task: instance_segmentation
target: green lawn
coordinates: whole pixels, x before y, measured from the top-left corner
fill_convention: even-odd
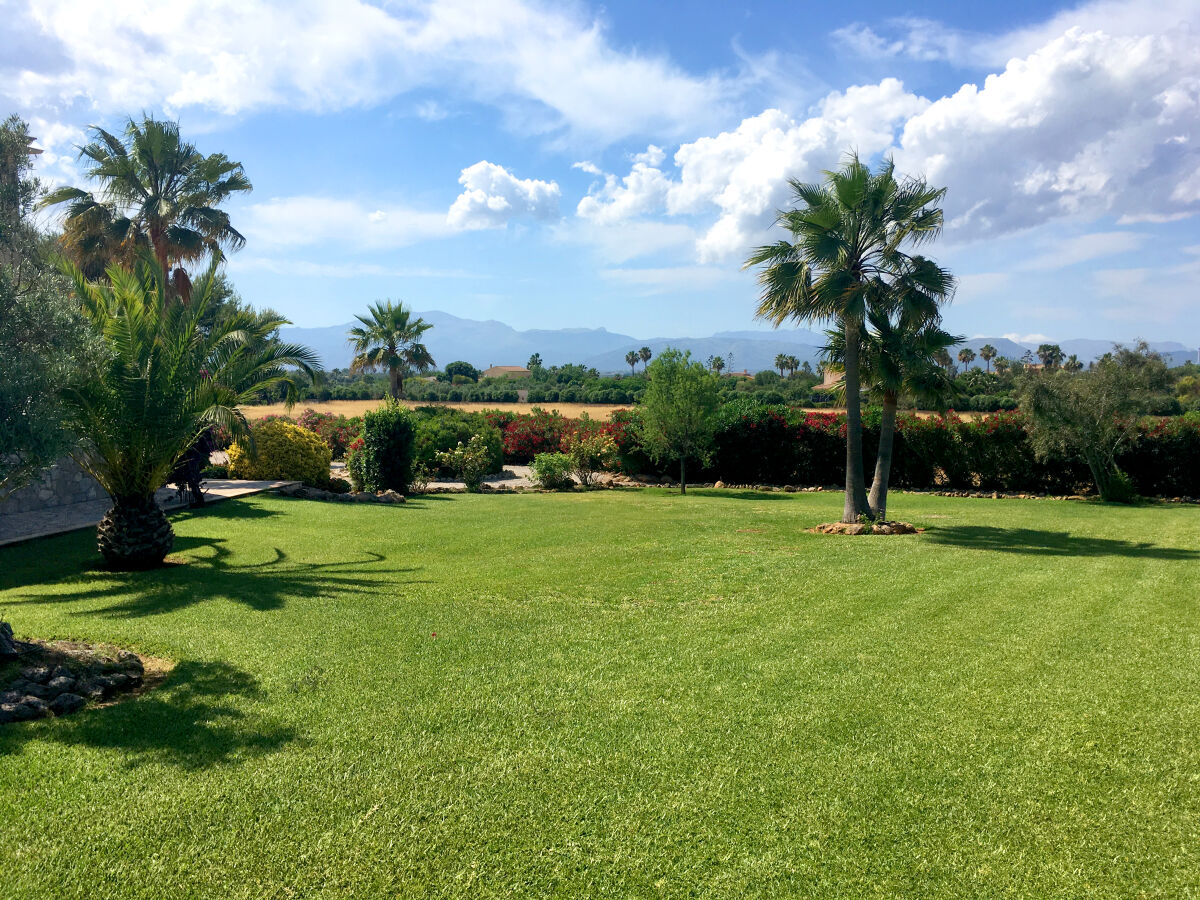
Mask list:
[[[803,531],[840,513],[841,495],[649,492],[435,497],[392,508],[337,505],[262,497],[176,517],[178,566],[124,577],[97,570],[88,532],[0,550],[0,612],[20,634],[108,641],[178,661],[165,687],[117,706],[0,730],[0,895],[7,898],[507,896],[718,897],[1200,897],[1200,509],[895,496],[891,512],[930,530],[917,537],[834,538]]]

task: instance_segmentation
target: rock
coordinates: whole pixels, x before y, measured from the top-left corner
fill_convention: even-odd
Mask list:
[[[69,676],[60,676],[51,679],[45,687],[55,695],[74,690],[76,686],[76,678]]]
[[[21,704],[5,702],[0,704],[0,724],[4,724],[23,720],[28,716],[22,715],[24,708]]]
[[[714,483],[714,488],[719,489],[725,489],[726,486],[724,482],[720,480]]]
[[[74,675],[70,669],[62,665],[57,666],[51,671],[50,676],[51,680],[61,678],[73,678]]]
[[[783,491],[789,493],[794,493],[799,491],[798,487],[794,485],[783,485]]]
[[[30,696],[46,699],[54,693],[47,685],[41,684],[23,679],[19,679],[11,684],[10,688],[19,694],[23,697]]]
[[[394,490],[390,489],[380,493],[378,496],[379,500],[383,502],[394,503],[405,503],[406,499],[405,496]]]
[[[860,523],[848,524],[844,532],[845,533],[851,535],[861,535],[866,533],[870,530],[870,526]]]
[[[86,701],[82,696],[74,693],[67,692],[59,695],[50,702],[49,707],[57,716],[65,715],[76,711],[84,705]]]
[[[13,690],[8,690],[0,693],[0,704],[17,704],[23,699],[23,695]]]
[[[41,666],[22,669],[20,675],[26,680],[43,684],[49,681],[51,676],[51,672],[49,668]]]
[[[83,679],[76,688],[78,692],[88,698],[94,700],[101,700],[106,698],[114,692],[110,686],[98,679]]]
[[[29,719],[45,717],[48,713],[48,708],[46,703],[40,698],[33,696],[29,696],[18,706],[18,710],[24,709],[26,712],[23,718]]]
[[[123,673],[112,674],[102,677],[101,681],[116,690],[123,690],[130,686],[131,677]]]
[[[135,670],[140,673],[144,671],[144,667],[141,658],[136,654],[130,651],[123,650],[118,653],[118,661],[129,671]]]

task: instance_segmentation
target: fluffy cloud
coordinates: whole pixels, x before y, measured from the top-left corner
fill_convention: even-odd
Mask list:
[[[803,121],[773,109],[743,120],[738,128],[681,145],[674,155],[675,173],[639,158],[625,178],[610,177],[577,207],[581,217],[612,223],[662,210],[672,215],[717,216],[697,247],[700,261],[731,259],[765,238],[775,210],[787,201],[787,178],[814,179],[850,146],[866,157],[891,152],[901,172],[924,174],[931,183],[947,187],[947,237],[962,242],[1017,232],[1043,223],[1067,219],[1088,223],[1109,215],[1122,223],[1170,221],[1200,212],[1200,45],[1188,34],[1129,37],[1071,29],[1028,56],[1010,61],[1004,71],[933,102],[909,93],[894,79],[831,94]],[[1116,252],[1133,240],[1128,233],[1105,233],[1091,239],[1089,254]]]
[[[640,133],[676,136],[718,121],[741,86],[734,79],[690,76],[665,58],[624,52],[611,45],[601,25],[559,5],[544,5],[536,0],[494,0],[483,7],[469,0],[427,0],[379,7],[357,0],[329,4],[323,0],[178,0],[167,5],[130,1],[99,4],[86,0],[43,0],[37,3],[5,3],[4,46],[22,48],[0,61],[0,97],[21,109],[63,109],[74,106],[107,113],[162,106],[173,112],[193,106],[231,115],[278,105],[319,112],[374,104],[417,88],[452,86],[481,101],[506,107],[512,124],[538,131],[556,128],[605,140]]]
[[[560,190],[557,183],[531,179],[518,179],[504,167],[485,161],[481,161],[461,171],[460,182],[465,188],[451,205],[446,219],[453,228],[468,230],[504,227],[512,218],[522,217],[549,220],[557,218]]]
[[[313,196],[298,196],[272,199],[250,205],[239,220],[240,226],[255,247],[294,247],[318,245],[336,246],[357,249],[386,249],[408,245],[426,239],[442,237],[453,233],[444,214],[397,206],[369,207],[351,200]]]

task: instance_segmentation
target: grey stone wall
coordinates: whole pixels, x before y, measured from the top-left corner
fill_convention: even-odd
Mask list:
[[[64,458],[53,466],[45,470],[28,485],[7,494],[0,494],[0,516],[19,514],[103,499],[107,496],[99,484],[70,458]]]

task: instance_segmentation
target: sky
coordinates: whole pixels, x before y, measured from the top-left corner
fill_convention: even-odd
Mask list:
[[[336,2],[0,0],[0,113],[26,117],[43,149],[37,172],[46,182],[85,185],[76,154],[90,124],[116,129],[142,112],[173,117],[202,152],[222,152],[243,163],[255,190],[227,206],[247,245],[227,263],[242,297],[308,326],[343,324],[377,298],[525,328],[602,327],[646,338],[768,327],[754,319],[756,276],[740,267],[752,247],[784,237],[773,219],[789,202],[788,179],[817,180],[851,149],[875,163],[891,155],[899,171],[947,188],[944,235],[926,250],[960,279],[945,324],[968,337],[1200,341],[1200,0],[969,3],[615,2]]]

